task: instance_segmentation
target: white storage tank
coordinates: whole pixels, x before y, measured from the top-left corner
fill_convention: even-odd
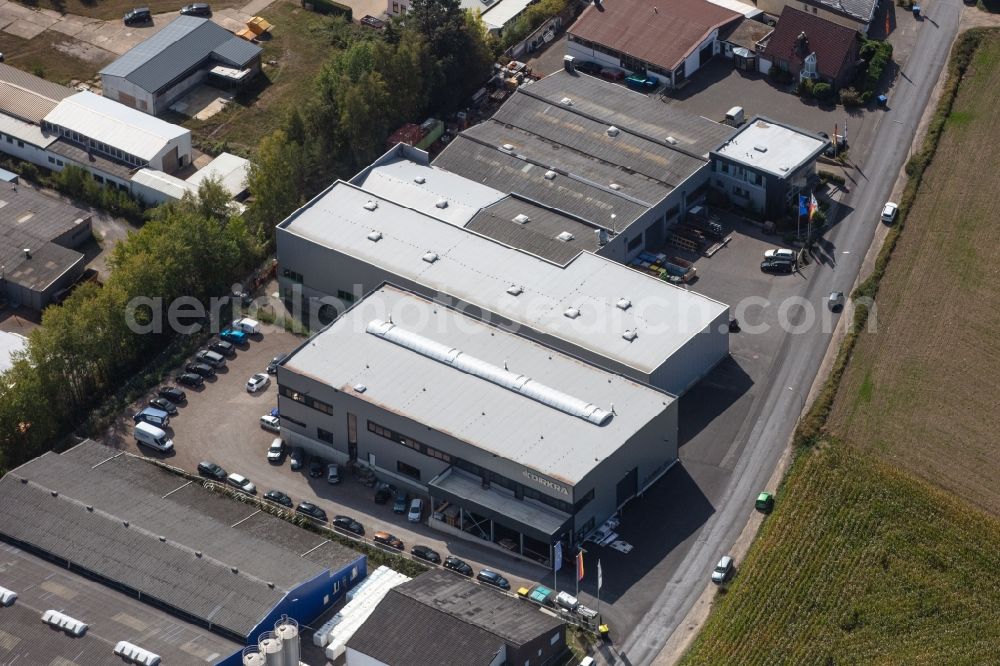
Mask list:
[[[259,637],[258,641],[258,645],[260,652],[264,657],[264,662],[265,666],[283,666],[283,642],[271,632],[266,632]]]
[[[249,646],[244,649],[242,655],[242,662],[243,666],[265,666],[265,658],[259,651],[259,646]]]
[[[274,634],[282,643],[282,655],[283,657],[282,666],[298,666],[300,659],[300,639],[298,622],[293,618],[283,616],[275,625]]]

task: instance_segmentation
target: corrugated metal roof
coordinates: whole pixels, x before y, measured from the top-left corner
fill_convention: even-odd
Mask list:
[[[225,61],[241,67],[263,51],[260,47],[239,38],[208,19],[186,16],[179,16],[150,38],[142,42],[100,71],[101,75],[123,77],[146,91],[158,92],[216,53]]]
[[[59,101],[75,93],[72,89],[51,82],[0,62],[0,112],[34,123],[39,123],[46,114],[53,109]]]
[[[197,188],[205,178],[216,178],[220,180],[223,187],[231,196],[235,197],[246,191],[250,166],[250,162],[244,158],[228,153],[222,153],[186,180]]]
[[[777,26],[771,35],[762,55],[770,59],[777,59],[790,63],[792,67],[801,67],[805,57],[812,53],[816,55],[816,63],[819,74],[830,79],[838,79],[844,71],[853,66],[858,39],[858,32],[854,29],[786,5],[783,9]],[[807,40],[804,48],[800,48],[798,39],[801,34],[805,34]]]
[[[482,13],[482,20],[489,29],[500,30],[510,21],[520,15],[533,0],[501,0],[492,5]]]
[[[5,114],[0,114],[0,132],[31,144],[40,148],[46,148],[57,139],[57,135],[44,132],[37,124],[33,124]]]
[[[153,160],[169,141],[191,133],[187,129],[164,121],[106,98],[87,92],[80,92],[61,101],[45,119],[49,123],[75,131],[82,135],[114,147],[145,160]]]
[[[291,587],[320,574],[326,568],[289,549],[280,536],[284,528],[297,529],[270,515],[277,537],[259,538],[233,524],[255,513],[257,509],[215,494],[131,455],[122,454],[94,469],[92,460],[114,456],[117,452],[90,441],[62,455],[48,453],[7,474],[0,482],[0,498],[11,510],[0,513],[0,533],[74,562],[78,566],[125,585],[244,637]],[[357,560],[360,555],[336,545],[334,551],[343,566]]]
[[[563,267],[402,207],[343,182],[338,182],[280,225],[280,233],[291,233],[358,259],[431,290],[447,294],[599,356],[647,374],[657,369],[694,336],[729,309],[726,305],[585,251]],[[511,298],[506,292],[513,282],[524,284],[525,297]],[[639,306],[623,312],[614,305],[622,296]],[[584,315],[573,321],[562,314],[570,306],[579,307]],[[630,343],[620,337],[626,329],[638,329],[639,337]],[[440,259],[432,264],[420,259],[429,249],[437,253]],[[367,239],[373,228],[384,235],[377,243]],[[365,210],[366,203],[374,200],[379,205],[373,211]]]
[[[349,392],[352,396],[408,418],[484,450],[569,483],[576,483],[620,448],[640,429],[668,408],[675,398],[661,391],[611,373],[517,335],[392,286],[382,286],[285,360],[284,368]],[[365,331],[372,321],[391,317],[394,328],[458,351],[478,367],[486,364],[543,384],[550,389],[609,412],[614,402],[615,414],[601,425],[511,389]],[[356,384],[367,386],[363,394],[348,390]],[[532,298],[527,294],[516,297],[501,292],[509,300]]]

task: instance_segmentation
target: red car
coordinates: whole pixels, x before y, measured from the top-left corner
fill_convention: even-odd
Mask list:
[[[610,81],[622,81],[625,77],[625,72],[617,68],[607,67],[600,70],[600,76]]]

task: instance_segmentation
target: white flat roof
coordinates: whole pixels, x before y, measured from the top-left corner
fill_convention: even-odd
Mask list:
[[[726,305],[589,252],[582,252],[563,267],[479,235],[437,220],[339,181],[280,225],[285,231],[376,266],[389,273],[458,299],[648,375],[728,309]],[[373,230],[382,234],[377,243],[367,238]],[[424,259],[428,252],[438,255],[433,264]],[[636,335],[631,341],[622,336],[632,330]],[[378,205],[372,211],[365,209],[370,201]]]
[[[351,183],[379,196],[443,221],[462,227],[481,209],[503,199],[506,195],[502,192],[442,169],[419,163],[405,157],[397,157],[367,169],[354,178]]]
[[[41,148],[45,148],[55,141],[57,136],[53,134],[47,134],[37,125],[23,121],[13,117],[0,113],[0,132],[24,141]]]
[[[506,24],[525,10],[532,0],[499,0],[482,13],[482,19],[488,29],[492,29],[501,30]]]
[[[285,368],[333,387],[380,408],[405,417],[568,484],[578,482],[672,403],[675,398],[661,391],[604,370],[391,285],[383,285],[303,345],[284,362]],[[576,408],[583,403],[608,412],[594,419]],[[435,350],[450,351],[448,362],[435,355]],[[407,338],[411,345],[401,344],[392,334]],[[518,382],[505,383],[505,378],[518,377]],[[354,388],[364,384],[363,392]]]
[[[191,133],[187,129],[164,121],[152,116],[90,92],[80,92],[63,100],[45,117],[46,121],[77,132],[82,135],[114,147],[145,160],[152,160],[172,140]]]
[[[786,176],[814,157],[824,149],[827,141],[765,119],[756,119],[748,124],[731,139],[715,152],[733,161],[779,176]]]
[[[0,331],[0,374],[10,369],[13,364],[11,358],[13,353],[26,349],[28,342],[27,338],[19,334],[11,332]]]
[[[201,169],[187,179],[188,183],[198,187],[205,178],[215,177],[220,180],[224,189],[233,197],[238,196],[247,189],[247,182],[250,166],[250,162],[244,158],[228,153],[222,153]]]
[[[755,6],[738,0],[707,0],[712,4],[722,7],[741,14],[749,20],[761,15],[763,11]]]
[[[179,201],[187,192],[197,195],[197,187],[181,179],[157,170],[142,168],[132,176],[131,181],[166,195]]]

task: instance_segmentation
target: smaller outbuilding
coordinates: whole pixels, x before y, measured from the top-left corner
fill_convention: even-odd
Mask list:
[[[782,216],[796,204],[798,195],[811,190],[816,181],[816,160],[828,146],[828,140],[814,133],[758,116],[745,125],[736,135],[711,152],[713,188],[722,192],[736,204],[769,217]]]
[[[20,334],[4,331],[0,331],[0,373],[5,372],[13,366],[14,356],[18,353],[25,351],[27,349],[28,339]]]
[[[782,11],[778,24],[769,38],[760,58],[760,71],[766,74],[773,67],[789,73],[798,81],[809,79],[815,82],[825,82],[838,89],[850,84],[856,71],[860,46],[860,36],[857,30],[795,8],[786,6]]]

